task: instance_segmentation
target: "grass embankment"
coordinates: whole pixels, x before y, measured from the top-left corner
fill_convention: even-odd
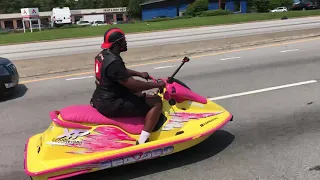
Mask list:
[[[139,22],[132,24],[124,24],[112,25],[112,27],[118,27],[122,29],[127,33],[142,32],[146,31],[163,30],[178,28],[195,27],[199,26],[229,24],[245,22],[266,20],[279,19],[285,16],[289,18],[300,17],[304,17],[311,16],[320,15],[320,10],[314,10],[312,11],[293,11],[281,13],[271,13],[233,14],[217,16],[202,17],[198,17],[182,19],[178,19],[162,21],[154,22]],[[73,28],[68,28],[58,29],[44,30],[40,32],[26,33],[22,33],[0,34],[0,45],[15,43],[32,42],[44,40],[52,40],[68,38],[76,38],[85,37],[102,36],[106,30],[110,25],[106,26],[89,27]]]

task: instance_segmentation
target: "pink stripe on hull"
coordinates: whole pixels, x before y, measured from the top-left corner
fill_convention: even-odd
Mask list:
[[[164,144],[157,145],[130,152],[110,156],[106,158],[95,159],[88,161],[74,164],[52,169],[34,173],[30,172],[27,168],[27,161],[26,156],[27,152],[27,148],[26,147],[25,160],[25,171],[27,175],[31,176],[40,175],[48,173],[55,172],[61,170],[63,170],[79,166],[92,163],[96,163],[98,161],[105,161],[118,158],[125,156],[127,156],[138,153],[143,153],[144,151],[148,151],[154,149],[166,146],[169,146],[181,143],[192,140],[193,138],[194,137],[190,137],[183,139],[168,143]],[[232,119],[233,115],[231,113],[228,118],[221,124],[215,128],[211,130],[201,134],[200,135],[199,137],[208,135],[209,134],[215,131],[223,126],[229,121]],[[29,141],[30,140],[28,140],[27,145]]]
[[[79,171],[67,174],[57,176],[49,178],[47,179],[50,180],[57,180],[64,179],[70,177],[76,176],[78,175],[87,173],[91,171],[91,169],[87,169],[85,170]]]

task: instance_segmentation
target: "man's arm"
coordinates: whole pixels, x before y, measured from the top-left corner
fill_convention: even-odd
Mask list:
[[[129,89],[134,92],[138,92],[155,88],[160,88],[162,87],[161,83],[147,82],[142,81],[134,79],[128,69],[126,69],[123,63],[119,61],[120,62],[116,61],[109,65],[107,72],[107,76],[113,80],[118,82]],[[133,73],[138,73],[134,71],[133,71]]]
[[[140,78],[141,74],[142,73],[129,69],[127,69],[128,73],[132,76],[139,76]]]
[[[161,88],[162,86],[160,84],[152,82],[146,82],[134,79],[135,78],[131,77],[126,80],[123,80],[117,81],[121,84],[134,92],[139,92],[155,88]]]

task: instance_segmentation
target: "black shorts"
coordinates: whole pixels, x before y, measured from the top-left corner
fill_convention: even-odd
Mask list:
[[[97,107],[96,108],[100,113],[107,117],[130,117],[145,116],[149,111],[152,107],[152,106],[147,103],[146,98],[145,96],[140,96],[133,94],[128,94],[127,96],[111,101],[105,102],[105,104]]]

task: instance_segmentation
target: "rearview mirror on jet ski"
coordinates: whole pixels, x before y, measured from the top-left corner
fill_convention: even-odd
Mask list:
[[[185,57],[182,61],[182,62],[178,68],[176,70],[171,77],[168,78],[167,83],[171,84],[172,82],[173,84],[173,79],[174,77],[179,71],[185,63],[190,61],[191,60],[187,57]]]

